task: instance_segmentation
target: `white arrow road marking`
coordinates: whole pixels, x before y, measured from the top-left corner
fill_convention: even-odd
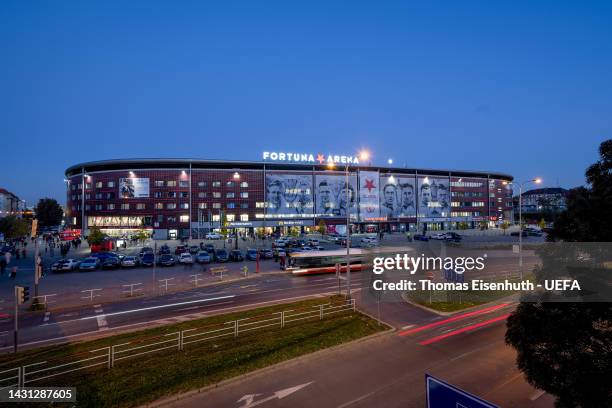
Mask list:
[[[245,402],[238,408],[251,408],[259,405],[274,399],[282,399],[304,388],[313,383],[313,381],[306,383],[274,392],[274,394],[270,396],[260,400],[254,402],[254,398],[262,394],[249,394],[245,395],[238,400],[237,399],[237,403]]]

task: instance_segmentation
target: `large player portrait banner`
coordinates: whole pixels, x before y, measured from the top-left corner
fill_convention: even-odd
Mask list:
[[[418,182],[418,211],[419,217],[434,218],[441,218],[450,217],[450,185],[448,177],[443,178],[429,177],[419,177]]]
[[[404,217],[416,217],[416,201],[415,176],[398,176],[393,175],[380,177],[380,210],[381,216],[390,219]]]
[[[320,217],[346,217],[348,208],[349,214],[357,216],[357,176],[353,174],[349,176],[348,192],[347,193],[346,179],[345,175],[333,175],[319,174],[315,176],[316,213]]]
[[[369,171],[359,171],[359,208],[360,218],[362,221],[373,220],[380,217],[379,198],[379,172]]]
[[[314,204],[313,196],[312,179],[312,175],[303,175],[272,173],[266,174],[266,211],[267,217],[274,218],[275,214],[280,218],[305,216],[313,214]]]
[[[149,178],[119,178],[119,197],[124,198],[149,198]]]

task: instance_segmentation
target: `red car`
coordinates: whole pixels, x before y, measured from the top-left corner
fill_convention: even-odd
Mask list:
[[[188,252],[188,250],[186,246],[180,245],[175,248],[175,255],[179,255],[183,253]]]

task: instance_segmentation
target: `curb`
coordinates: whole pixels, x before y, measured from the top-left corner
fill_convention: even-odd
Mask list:
[[[183,400],[208,391],[214,389],[235,383],[245,379],[258,376],[277,369],[299,363],[309,358],[316,357],[337,351],[338,349],[358,344],[362,342],[367,341],[389,334],[397,330],[392,326],[384,331],[380,332],[345,343],[340,344],[321,350],[310,353],[285,361],[269,366],[265,367],[221,381],[217,383],[208,385],[200,388],[157,400],[140,406],[142,408],[150,408],[163,407],[178,401]],[[359,312],[369,317],[367,313]]]
[[[511,300],[512,297],[515,296],[514,294],[501,298],[485,303],[480,304],[472,306],[462,309],[451,312],[444,312],[435,310],[419,304],[414,302],[407,298],[407,297],[404,291],[401,295],[402,299],[407,303],[411,305],[421,309],[438,315],[444,317],[453,315],[459,313],[463,312],[467,312],[481,308],[498,304],[503,303],[504,300]]]

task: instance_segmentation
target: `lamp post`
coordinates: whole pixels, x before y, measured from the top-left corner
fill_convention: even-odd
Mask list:
[[[542,182],[541,178],[536,178],[518,183],[519,190],[519,274],[521,281],[523,278],[523,273],[522,269],[523,265],[522,246],[522,231],[523,233],[522,226],[522,194],[523,186],[530,183],[540,184]],[[513,183],[504,182],[504,184],[508,185]]]
[[[346,268],[347,273],[346,277],[347,285],[347,294],[346,298],[351,300],[351,278],[350,255],[350,202],[349,175],[349,164],[347,163],[345,167],[345,183],[346,205]],[[370,157],[369,152],[365,151],[360,151],[359,158],[361,162],[366,162]],[[329,163],[328,167],[332,168],[334,167],[334,163]]]

